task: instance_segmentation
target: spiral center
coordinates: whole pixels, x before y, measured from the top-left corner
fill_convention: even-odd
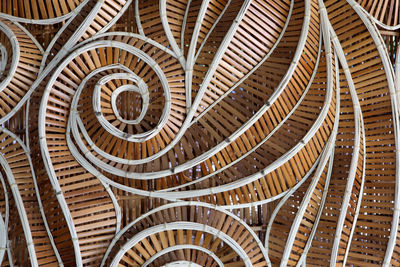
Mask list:
[[[187,261],[174,261],[176,262],[172,262],[162,266],[163,267],[200,267],[200,265],[199,264]]]
[[[4,45],[0,43],[0,78],[1,76],[5,70],[7,63],[7,53],[6,49]]]
[[[117,112],[122,119],[131,121],[133,120],[137,120],[142,110],[142,105],[143,101],[142,97],[138,92],[132,91],[122,91],[116,98],[116,108]]]

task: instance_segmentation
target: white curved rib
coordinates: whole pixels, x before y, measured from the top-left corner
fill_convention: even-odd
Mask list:
[[[361,206],[363,195],[364,186],[365,180],[366,158],[366,153],[364,152],[363,157],[363,167],[362,165],[363,172],[361,180],[359,196],[357,203],[357,204],[354,217],[353,222],[349,236],[349,244],[347,245],[343,261],[343,266],[346,266],[346,263],[348,255],[350,250],[350,246],[354,232],[356,228],[356,224]],[[361,120],[360,125],[361,123],[361,128],[363,144],[363,151],[365,151],[366,151],[365,138],[365,132],[363,119],[361,114]]]
[[[173,37],[171,29],[168,22],[166,7],[166,0],[160,0],[159,4],[160,16],[161,21],[163,26],[166,37],[169,42],[181,65],[183,69],[185,69],[186,63],[184,56],[181,51],[176,42],[174,37]]]
[[[48,89],[44,92],[40,106],[38,118],[39,122],[38,125],[41,126],[38,130],[39,132],[39,136],[40,148],[44,165],[55,193],[61,209],[64,215],[65,220],[71,235],[75,257],[75,262],[77,267],[82,267],[82,260],[78,238],[74,223],[73,222],[71,214],[65,199],[61,188],[58,182],[57,176],[53,167],[50,156],[49,152],[47,149],[47,144],[45,132],[45,121],[46,107],[45,103],[49,96],[50,90],[49,86]]]
[[[136,38],[150,44],[167,53],[176,59],[178,58],[176,54],[173,51],[159,43],[152,39],[148,37],[134,33],[124,32],[105,32],[107,33],[97,34],[87,39],[76,45],[73,49],[74,50],[94,41],[95,40],[107,37],[118,36],[122,36]]]
[[[4,195],[5,203],[5,212],[4,219],[3,221],[3,216],[0,211],[0,266],[2,266],[2,262],[4,258],[4,255],[7,249],[9,259],[11,259],[10,250],[9,252],[8,245],[8,231],[9,211],[9,202],[7,189],[5,181],[3,176],[0,171],[0,181],[2,185]],[[13,260],[9,260],[10,263]]]
[[[189,197],[194,197],[223,192],[231,190],[254,181],[262,177],[283,165],[285,163],[303,148],[308,141],[312,138],[322,124],[330,108],[330,102],[332,99],[332,90],[328,90],[323,107],[317,119],[309,130],[300,142],[282,156],[266,167],[258,172],[236,181],[227,184],[212,188],[188,191]],[[150,196],[155,197],[159,197],[171,200],[176,200],[184,197],[181,192],[160,192],[156,191],[154,192],[150,192]],[[137,194],[141,194],[143,192],[117,183],[102,175],[97,171],[99,179],[104,179],[108,183],[120,189]],[[139,177],[142,179],[149,179],[146,177]],[[126,176],[124,177],[130,178],[130,176]]]
[[[25,238],[30,260],[31,266],[38,266],[38,264],[32,237],[32,233],[29,225],[29,221],[26,212],[20,193],[11,169],[7,162],[6,158],[0,153],[0,165],[3,169],[6,175],[17,209],[19,215]]]
[[[3,44],[0,43],[0,53],[1,57],[0,58],[1,58],[0,65],[0,77],[2,76],[5,70],[7,63],[8,56],[7,51]]]
[[[131,135],[126,138],[127,141],[140,142],[148,140],[158,134],[158,130],[162,128],[168,121],[171,108],[171,94],[168,83],[167,79],[164,74],[160,67],[152,58],[142,51],[135,47],[133,47],[127,44],[116,41],[104,40],[99,40],[88,44],[76,50],[65,59],[59,66],[56,70],[53,75],[50,79],[48,84],[46,88],[45,95],[48,95],[52,85],[62,71],[68,64],[70,61],[78,55],[86,51],[103,47],[113,47],[122,49],[128,52],[133,54],[151,66],[159,78],[162,85],[164,89],[165,105],[159,122],[156,128],[152,130],[143,134]],[[120,131],[115,133],[109,130],[109,132],[117,137],[125,139],[124,133]],[[71,116],[75,119],[76,114]],[[130,160],[134,162],[134,160]]]
[[[244,250],[233,238],[217,229],[216,228],[198,223],[188,222],[173,222],[171,223],[166,223],[148,228],[140,232],[128,241],[118,252],[114,258],[110,266],[112,267],[116,267],[123,256],[125,252],[126,252],[135,245],[142,240],[155,233],[164,231],[177,230],[193,230],[211,234],[216,236],[232,248],[243,261],[246,267],[252,267],[252,264],[247,254]]]
[[[321,203],[321,207],[318,211],[316,218],[316,222],[319,222],[323,212],[330,182],[332,172],[334,156],[335,147],[332,147],[331,161],[329,164],[327,176]],[[339,126],[340,108],[340,87],[339,70],[339,66],[337,56],[335,53],[335,59],[336,93],[336,98],[339,103],[338,103],[336,112],[337,116],[337,127]],[[312,237],[308,239],[302,255],[301,256],[298,262],[297,267],[306,266],[306,260],[308,251],[311,247],[313,241],[312,236],[313,238],[318,227],[318,224],[315,224],[312,229],[310,235]]]
[[[181,53],[184,54],[184,36],[187,20],[188,15],[191,3],[192,0],[188,0],[184,16],[182,24],[181,33]]]
[[[37,47],[42,54],[44,54],[44,52],[43,48],[37,40],[32,34],[30,31],[29,31],[23,26],[19,23],[15,21],[13,21],[13,25],[14,24],[22,30],[33,42]]]
[[[114,91],[113,92],[111,96],[111,106],[115,116],[116,116],[117,120],[118,120],[126,124],[136,124],[140,123],[143,119],[146,113],[149,103],[149,95],[147,89],[147,85],[144,86],[146,86],[144,90],[142,90],[143,88],[135,86],[135,85],[126,84],[121,86]],[[142,103],[143,103],[142,106],[139,117],[135,119],[131,120],[131,119],[123,119],[119,113],[116,102],[119,95],[120,94],[124,92],[135,92],[140,94]]]
[[[139,34],[143,36],[145,36],[141,22],[140,18],[139,5],[139,0],[135,0],[135,17],[136,23],[138,30]]]
[[[285,163],[293,156],[304,147],[306,143],[310,140],[318,130],[320,126],[323,122],[329,110],[332,93],[332,91],[328,91],[326,95],[323,107],[316,121],[307,133],[303,138],[303,142],[300,142],[287,152],[275,161],[258,172],[234,182],[233,182],[210,189],[204,189],[189,191],[188,190],[190,197],[202,196],[203,195],[218,193],[231,190],[254,181],[264,176],[269,172],[271,172]],[[93,168],[93,174],[111,185],[123,190],[133,193],[146,195],[153,197],[159,197],[171,200],[176,200],[183,197],[182,192],[147,192],[143,194],[143,190],[140,190],[119,184],[106,177]],[[146,179],[143,176],[142,179]]]
[[[328,161],[332,154],[332,150],[334,146],[335,139],[337,130],[331,134],[329,142],[325,148],[320,161],[314,175],[312,180],[304,196],[292,225],[288,236],[283,254],[281,260],[280,266],[286,266],[290,255],[295,237],[300,224],[309,201],[322,173]],[[265,241],[267,250],[268,250],[268,241],[270,232],[272,228],[273,220],[284,203],[289,198],[291,194],[287,194],[284,199],[282,199],[280,204],[274,211],[274,215],[271,219],[269,223]]]
[[[210,29],[200,45],[198,50],[195,56],[193,61],[196,62],[199,55],[202,49],[209,37],[220,20],[229,6],[231,2],[231,0],[227,0],[229,1],[225,4],[224,8],[221,13],[216,20]]]
[[[188,52],[186,61],[185,74],[185,87],[186,107],[188,110],[191,106],[192,94],[191,90],[192,86],[193,70],[195,50],[197,45],[198,36],[202,25],[203,20],[209,4],[209,0],[203,0],[196,20]]]
[[[192,261],[173,261],[175,262],[171,262],[164,265],[161,267],[202,267],[199,264],[191,262]]]
[[[90,73],[83,79],[81,83],[78,87],[75,93],[71,104],[71,108],[72,112],[70,113],[68,121],[72,121],[67,126],[66,134],[67,138],[67,142],[72,142],[70,135],[71,131],[81,151],[85,153],[90,153],[84,143],[81,139],[80,130],[88,146],[101,156],[107,159],[123,164],[129,164],[131,160],[124,159],[107,153],[99,148],[90,138],[84,126],[82,121],[77,113],[78,102],[83,89],[87,81],[97,74],[107,70],[121,69],[127,72],[127,74],[136,75],[130,69],[118,63],[106,66],[96,69]],[[99,159],[95,158],[93,159],[97,160],[93,163],[96,165]],[[98,164],[101,166],[103,164]]]
[[[115,68],[121,68],[127,71],[131,74],[133,73],[129,70],[129,69],[124,66],[119,64],[114,64],[116,65],[111,65],[96,69],[96,70],[89,74],[79,86],[74,96],[73,101],[78,101],[81,92],[87,80],[88,80],[95,75],[105,70],[110,70]],[[120,206],[118,203],[118,201],[115,196],[113,191],[111,189],[108,184],[107,184],[102,181],[100,181],[106,190],[111,199],[113,203],[116,215],[116,233],[119,232],[121,225],[122,220],[122,216]],[[70,134],[69,126],[70,124],[68,123],[66,135],[67,136],[67,140],[69,140]],[[99,152],[105,153],[93,144],[91,147],[96,151],[97,148]],[[72,106],[72,112],[69,114],[75,114],[76,108],[76,106]],[[81,137],[78,135],[77,137],[73,132],[75,139]],[[86,131],[84,134],[85,137],[88,135]],[[82,123],[79,118],[78,122]],[[89,139],[91,142],[90,138],[87,138],[87,142]],[[91,144],[88,141],[89,145]],[[86,136],[85,135],[86,132]]]
[[[5,225],[1,212],[0,213],[0,264],[1,266],[4,258],[4,255],[7,248],[7,230],[5,226]]]
[[[6,231],[5,232],[6,243],[5,250],[7,251],[7,255],[9,260],[9,263],[10,267],[13,267],[13,263],[11,249],[9,244],[10,242],[8,237],[8,233],[9,215],[10,217],[9,210],[9,197],[6,185],[6,183],[3,176],[0,171],[0,181],[2,185],[3,191],[4,191],[5,205],[6,210],[5,211],[4,223]],[[1,265],[1,259],[0,261],[0,267]],[[2,249],[1,247],[0,250]],[[1,214],[0,216],[1,218]]]
[[[269,264],[270,264],[268,254],[258,237],[251,227],[240,218],[234,214],[223,208],[219,206],[208,204],[209,203],[190,201],[178,201],[180,202],[169,203],[151,210],[137,218],[124,227],[114,238],[111,242],[103,258],[101,266],[104,266],[106,260],[112,248],[123,234],[130,228],[140,221],[153,214],[162,210],[175,207],[186,206],[193,206],[204,207],[216,210],[227,215],[240,222],[252,236],[259,246],[262,253]]]
[[[397,98],[397,103],[400,103],[400,40],[397,45],[398,48],[396,53],[395,70],[395,90]]]
[[[340,93],[338,89],[336,91],[336,114],[334,123],[334,127],[330,137],[319,159],[315,162],[315,166],[318,161],[322,161],[324,157],[325,164],[318,163],[318,167],[324,169],[322,168],[326,165],[327,157],[330,157],[328,150],[334,150],[329,146],[334,146],[334,143],[336,136],[339,120],[340,98]],[[272,214],[269,222],[267,228],[265,240],[265,246],[268,253],[268,242],[270,233],[274,220],[280,209],[285,203],[290,196],[305,182],[309,176],[313,171],[314,166],[300,182],[290,189],[286,195],[282,199],[275,208]],[[304,261],[305,263],[305,258]]]
[[[113,15],[113,18],[104,26],[98,31],[97,30],[96,35],[99,34],[103,33],[109,30],[120,18],[123,15],[130,5],[132,1],[133,0],[126,0],[125,4],[123,6],[118,12],[116,15]]]
[[[163,255],[173,251],[180,250],[188,249],[197,250],[201,251],[212,257],[219,267],[224,267],[224,265],[222,261],[211,251],[203,247],[195,245],[186,244],[184,245],[177,245],[170,247],[168,247],[158,252],[149,258],[141,267],[146,267],[154,261],[154,260]]]
[[[128,135],[110,123],[105,117],[101,109],[101,90],[103,85],[112,80],[116,80],[121,79],[128,80],[137,84],[136,89],[128,89],[136,91],[141,94],[143,101],[141,114],[137,120],[128,121],[121,118],[120,121],[129,124],[137,124],[142,120],[149,105],[149,94],[147,86],[141,78],[132,72],[127,73],[115,73],[109,74],[101,78],[100,79],[95,86],[93,94],[93,109],[99,122],[107,132],[123,140],[137,142],[145,142],[154,132],[158,134],[158,129],[163,127],[168,120],[171,103],[171,96],[165,91],[165,103],[163,111],[161,115],[160,121],[155,128],[142,134],[136,134]],[[116,111],[115,102],[116,98],[116,94],[132,86],[127,84],[120,87],[113,91],[111,98],[112,105],[114,112]],[[115,115],[117,119],[121,116],[117,113]],[[70,107],[74,110],[75,107]],[[153,61],[148,63],[154,63]]]
[[[328,170],[326,179],[323,194],[321,200],[320,207],[316,216],[315,221],[309,236],[307,240],[307,242],[303,250],[303,252],[298,261],[297,266],[296,264],[297,267],[306,266],[306,260],[308,252],[311,247],[313,240],[313,239],[318,228],[318,225],[324,209],[325,203],[327,197],[329,185],[333,167],[334,155],[334,148],[333,146],[332,151],[330,157],[330,161],[328,166]]]
[[[203,87],[196,96],[195,102],[191,107],[187,115],[183,124],[176,135],[172,141],[161,150],[153,155],[141,160],[134,160],[133,164],[137,164],[146,163],[151,161],[163,155],[173,147],[180,139],[184,134],[192,119],[195,113],[207,86],[203,86]],[[231,37],[234,33],[238,25],[237,25],[242,18],[249,5],[251,0],[246,0],[245,4],[242,7],[238,15],[237,16],[235,21],[229,30],[225,38],[216,55],[218,55],[214,58],[213,62],[218,65],[218,63],[222,57],[222,55],[226,48]],[[208,76],[212,75],[216,68],[215,66],[214,70],[208,69]],[[207,85],[210,81],[211,77],[208,77]],[[171,175],[170,173],[167,175]]]
[[[383,28],[387,30],[394,31],[400,29],[400,24],[392,26],[387,25],[383,23],[377,19],[371,14],[361,6],[359,6],[359,8],[364,14],[367,17],[373,22]],[[349,0],[351,1],[347,1],[352,5],[354,5],[356,2],[353,0]]]

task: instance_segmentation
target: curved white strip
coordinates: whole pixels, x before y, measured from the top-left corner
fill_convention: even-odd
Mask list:
[[[85,128],[81,119],[77,113],[77,108],[79,99],[83,89],[87,81],[95,75],[106,70],[119,69],[119,68],[125,71],[130,75],[135,76],[136,74],[126,67],[118,63],[106,66],[96,69],[90,73],[83,79],[81,83],[78,87],[74,95],[71,105],[71,110],[68,121],[72,123],[67,123],[67,128],[66,132],[67,142],[72,144],[72,140],[70,136],[71,131],[78,145],[78,146],[83,153],[86,154],[90,153],[83,141],[82,142],[80,133],[82,134],[89,147],[95,152],[103,157],[121,164],[130,164],[130,160],[124,159],[107,153],[98,147],[91,139]],[[89,159],[96,165],[100,166],[104,166],[104,162],[99,161],[97,157],[90,157]],[[74,157],[77,155],[73,153]],[[81,132],[78,131],[78,127],[79,129]]]
[[[158,252],[149,258],[141,267],[146,267],[150,264],[156,259],[161,256],[173,251],[180,250],[189,249],[202,251],[212,257],[217,264],[221,267],[225,267],[222,261],[211,251],[203,247],[195,245],[186,244],[184,245],[178,245],[170,247],[168,247]],[[194,264],[193,267],[195,266]]]
[[[177,56],[178,59],[181,64],[182,68],[184,68],[185,70],[186,63],[183,55],[174,38],[170,27],[168,21],[166,7],[166,0],[160,0],[159,5],[160,18],[162,23],[166,37],[170,44],[172,48],[172,49]]]
[[[4,193],[5,205],[6,211],[5,209],[4,224],[4,228],[6,229],[5,233],[6,243],[5,250],[7,250],[7,254],[9,261],[9,263],[10,267],[13,267],[13,259],[10,247],[9,244],[8,233],[9,215],[10,217],[9,210],[9,197],[6,185],[6,183],[3,176],[0,171],[0,182],[1,182]],[[1,259],[0,261],[0,267],[1,265]],[[0,216],[1,218],[1,214]],[[1,251],[1,247],[0,249]]]
[[[333,150],[338,127],[339,120],[340,100],[340,93],[338,87],[336,90],[336,114],[334,123],[334,127],[330,137],[320,157],[316,162],[321,161],[325,158],[325,162],[327,161],[327,157],[331,157],[328,150]],[[265,246],[268,253],[268,242],[270,233],[274,220],[278,213],[280,209],[285,203],[288,198],[306,181],[308,177],[313,171],[311,168],[306,175],[300,182],[290,189],[286,195],[282,199],[276,207],[272,214],[267,228],[265,240]],[[319,163],[318,167],[320,167],[322,164],[324,168],[327,163],[323,164]],[[327,53],[328,55],[331,53]]]
[[[178,58],[176,54],[173,51],[159,43],[152,39],[145,36],[134,33],[122,32],[106,32],[108,33],[97,34],[83,41],[75,46],[73,50],[75,50],[85,45],[94,41],[95,40],[107,37],[120,36],[135,38],[136,38],[150,44],[167,53],[176,59]]]
[[[395,90],[397,98],[397,103],[400,103],[400,40],[397,45],[398,48],[396,53],[395,68]]]
[[[259,63],[255,66],[245,75],[223,94],[206,108],[206,109],[194,119],[192,120],[191,125],[192,125],[198,121],[198,120],[218,103],[221,101],[228,95],[236,88],[240,85],[254,72],[261,66],[264,64],[267,59],[271,56],[275,49],[279,44],[282,38],[286,32],[286,30],[288,26],[292,15],[294,4],[294,0],[291,0],[291,2],[289,12],[283,28],[279,36],[274,44],[269,51]],[[319,40],[319,47],[321,47],[321,40]],[[318,58],[320,54],[320,51],[318,51]],[[201,47],[200,49],[199,47],[199,53],[200,51]],[[196,55],[196,59],[197,57],[199,55]],[[318,66],[318,64],[315,65]]]
[[[187,261],[174,261],[176,262],[166,263],[168,264],[161,266],[164,267],[201,267],[201,266],[195,263]]]
[[[201,196],[204,195],[218,193],[231,190],[254,181],[262,177],[283,165],[285,163],[294,155],[304,147],[307,142],[311,139],[318,130],[320,126],[323,122],[327,114],[330,107],[330,102],[332,99],[332,90],[328,90],[323,107],[316,121],[300,142],[287,152],[275,161],[258,172],[236,181],[213,188],[188,191],[191,197]],[[143,194],[143,190],[138,190],[116,183],[95,170],[94,172],[96,176],[108,183],[116,187],[126,191],[138,194]],[[154,197],[159,197],[167,199],[174,200],[184,197],[181,192],[159,192],[151,192],[144,194]],[[149,179],[147,176],[153,173],[143,174],[137,179]],[[126,175],[127,178],[131,178],[131,176]]]
[[[366,160],[366,155],[365,150],[366,152],[365,137],[365,132],[363,118],[361,114],[361,123],[360,121],[361,127],[361,134],[363,142],[363,152],[364,150],[363,158],[363,162],[362,171],[363,171],[361,179],[360,190],[354,217],[352,227],[351,225],[351,230],[348,238],[349,242],[346,249],[343,261],[343,266],[346,266],[346,263],[348,255],[350,250],[350,246],[354,232],[355,231],[360,209],[363,197],[364,186],[365,180]]]
[[[0,77],[2,76],[7,64],[8,56],[7,51],[3,44],[0,43],[0,73]]]
[[[19,23],[15,21],[12,22],[23,31],[33,42],[37,47],[41,53],[42,54],[44,54],[44,52],[43,48],[37,40],[32,34],[30,31],[29,31],[23,26]]]
[[[194,65],[194,62],[196,62],[199,55],[202,49],[209,37],[220,20],[225,13],[231,2],[231,0],[227,0],[229,1],[224,5],[224,8],[221,13],[215,21],[211,28],[210,29],[200,45],[198,50],[194,58],[192,66]],[[192,0],[188,0],[190,1]]]
[[[123,85],[118,88],[114,91],[113,92],[111,96],[111,106],[114,113],[117,119],[118,120],[124,123],[129,124],[136,124],[140,123],[143,119],[145,115],[148,108],[149,102],[149,95],[147,89],[147,85],[145,85],[145,89],[143,89],[147,91],[142,91],[141,88],[134,85],[130,85],[126,84],[128,85]],[[124,92],[135,92],[140,94],[142,102],[142,105],[139,117],[135,119],[131,120],[126,119],[122,118],[118,110],[117,106],[116,101],[119,95]]]
[[[2,264],[5,252],[7,248],[7,230],[5,226],[5,225],[1,212],[0,213],[0,267]]]
[[[99,34],[103,33],[107,31],[116,23],[129,7],[131,4],[132,0],[126,0],[125,4],[123,6],[118,12],[116,15],[113,15],[113,18],[104,26],[98,31],[97,30],[96,35]],[[101,0],[103,1],[105,0]]]
[[[193,206],[204,207],[216,210],[227,215],[240,222],[252,236],[259,246],[262,253],[267,261],[267,262],[271,262],[269,260],[268,254],[263,245],[256,234],[251,227],[240,218],[234,214],[219,206],[212,205],[207,203],[190,201],[191,202],[185,201],[180,201],[178,202],[170,203],[153,209],[137,218],[124,227],[114,238],[111,242],[103,258],[101,266],[104,266],[106,260],[112,248],[123,234],[130,228],[134,225],[140,221],[153,214],[162,210],[175,207],[188,206]]]
[[[187,85],[192,84],[193,72],[193,66],[195,62],[194,59],[195,51],[197,44],[198,37],[202,24],[203,20],[209,4],[210,0],[203,0],[196,20],[189,48],[187,55],[185,71],[185,84]],[[188,110],[191,106],[192,96],[191,86],[185,86],[186,107]]]
[[[149,105],[149,94],[147,86],[143,80],[134,73],[114,73],[103,77],[96,83],[93,93],[93,109],[99,122],[107,132],[121,139],[132,142],[132,141],[141,142],[146,141],[153,134],[159,132],[156,130],[163,128],[165,124],[168,120],[170,105],[167,104],[171,102],[170,95],[165,94],[165,104],[159,123],[155,128],[145,133],[128,135],[110,123],[104,116],[101,110],[101,94],[102,86],[112,80],[122,79],[131,81],[137,84],[137,86],[132,87],[132,85],[124,85],[113,91],[111,98],[111,105],[115,113],[115,116],[119,119],[119,115],[115,105],[116,97],[121,91],[135,91],[141,94],[143,100],[142,111],[138,119],[129,121],[121,118],[120,121],[130,124],[137,124],[142,120]],[[74,120],[78,114],[75,113],[72,117]],[[74,110],[76,106],[72,106],[72,110]],[[165,90],[169,90],[169,88],[165,88]]]
[[[137,164],[146,163],[151,161],[163,155],[169,151],[180,139],[184,134],[189,126],[192,119],[195,113],[203,95],[207,87],[208,86],[203,86],[202,88],[196,96],[196,99],[194,103],[191,107],[187,115],[183,124],[176,135],[172,141],[161,150],[153,155],[141,160],[135,160],[133,164]],[[235,20],[233,24],[226,35],[222,44],[217,52],[216,56],[213,60],[212,66],[217,65],[222,57],[223,53],[228,45],[230,39],[233,35],[238,25],[237,25],[242,18],[249,5],[251,0],[246,0]],[[207,75],[212,77],[212,74],[215,70],[214,66],[213,68],[214,70],[209,69]],[[207,85],[210,81],[211,77],[208,77]],[[191,84],[185,83],[185,85],[191,86]],[[160,5],[166,3],[160,2]],[[171,176],[171,173],[167,174]]]
[[[356,2],[353,0],[348,0],[348,1],[352,6],[356,4],[359,5],[359,9],[363,11],[364,15],[370,19],[373,22],[383,28],[387,30],[394,31],[400,29],[400,24],[392,26],[385,24],[380,21],[373,16],[366,10]]]
[[[164,108],[162,112],[160,120],[156,127],[152,130],[143,134],[131,135],[128,136],[119,130],[115,133],[109,129],[108,129],[110,133],[115,135],[120,138],[124,139],[131,142],[142,142],[150,139],[156,135],[161,128],[167,123],[171,109],[171,94],[167,79],[160,67],[152,58],[142,51],[137,48],[124,43],[121,43],[116,41],[102,40],[98,40],[78,49],[63,61],[59,66],[49,81],[44,93],[47,102],[48,95],[52,85],[62,71],[69,63],[73,58],[80,54],[89,50],[104,47],[120,48],[136,56],[151,66],[154,71],[157,75],[164,89],[164,97],[165,99]],[[77,114],[71,113],[72,119],[76,118]],[[112,172],[121,170],[115,168]],[[131,160],[133,164],[137,160]],[[45,105],[45,102],[41,102]]]
[[[334,155],[334,147],[333,147],[331,152],[329,165],[323,193],[321,200],[320,207],[316,216],[314,224],[307,240],[307,242],[303,250],[303,252],[298,261],[297,266],[296,264],[297,267],[306,266],[306,260],[308,252],[311,247],[316,231],[317,231],[319,222],[323,212],[324,211],[325,203],[327,196],[330,183],[331,176],[333,167]]]
[[[335,148],[334,146],[330,157],[331,161],[329,164],[324,190],[321,203],[321,207],[318,211],[315,222],[319,222],[323,212],[328,191],[332,172],[334,156]],[[311,247],[313,240],[314,235],[318,228],[318,223],[314,225],[310,234],[310,238],[308,239],[302,255],[301,256],[298,262],[297,267],[306,266],[306,260],[308,251]],[[336,93],[336,98],[339,103],[338,103],[336,112],[337,116],[337,123],[339,127],[340,109],[340,83],[339,70],[339,66],[337,56],[335,53],[335,59]]]
[[[32,237],[32,233],[29,225],[29,221],[27,215],[20,193],[11,169],[7,162],[6,158],[0,153],[0,166],[2,166],[7,178],[17,209],[20,219],[24,234],[29,255],[30,261],[32,266],[38,266],[38,264]]]
[[[138,30],[139,34],[143,36],[145,36],[141,22],[140,18],[139,5],[139,0],[135,0],[135,17],[136,23]]]
[[[187,20],[188,15],[191,3],[192,0],[188,0],[184,16],[182,24],[181,33],[181,53],[184,54],[184,37],[185,31]]]
[[[163,155],[168,151],[178,142],[185,132],[191,121],[204,93],[204,92],[207,87],[203,87],[196,96],[196,100],[190,109],[189,114],[187,114],[185,121],[172,141],[161,150],[158,152],[144,159],[136,160],[132,160],[132,164],[140,164],[149,162]],[[228,41],[233,35],[238,25],[237,25],[243,16],[248,7],[250,3],[250,0],[246,0],[246,4],[242,6],[237,18],[225,37],[224,41],[225,40],[217,52],[218,56],[214,57],[212,65],[217,64],[221,58],[229,42]],[[170,170],[166,170],[162,173],[158,172],[153,172],[153,174],[158,174],[160,177],[168,175],[175,174],[176,168],[188,168],[192,167],[198,163],[197,162],[192,166],[184,167],[188,164],[184,164]],[[306,8],[306,16],[307,26],[309,21],[310,15],[310,10]],[[253,121],[257,120],[264,113],[258,112],[256,116],[253,119]],[[209,68],[208,73],[209,78],[207,78],[209,83],[213,72]],[[299,58],[301,55],[301,51],[296,51],[295,58]],[[305,37],[303,37],[304,40],[298,45],[303,48],[305,44]],[[302,32],[303,35],[308,33],[308,25],[307,30]],[[138,177],[144,177],[145,174],[140,173]],[[248,122],[247,127],[251,127],[251,122]],[[226,142],[222,142],[223,147],[227,145]],[[105,182],[107,178],[101,175]],[[110,44],[117,42],[115,41],[109,41]],[[128,178],[131,178],[130,175],[126,174]],[[141,192],[141,190],[136,190],[136,192]],[[246,129],[242,129],[243,133]],[[148,177],[151,174],[147,174]],[[292,63],[295,65],[297,63]]]
[[[123,256],[128,250],[134,246],[139,242],[144,239],[152,235],[163,231],[178,230],[192,230],[199,231],[211,234],[216,236],[219,238],[234,250],[241,259],[243,260],[246,267],[252,267],[252,264],[247,254],[244,250],[233,238],[217,229],[216,228],[198,223],[188,222],[173,222],[171,223],[166,223],[148,228],[140,232],[123,245],[114,258],[110,266],[112,267],[116,267]]]

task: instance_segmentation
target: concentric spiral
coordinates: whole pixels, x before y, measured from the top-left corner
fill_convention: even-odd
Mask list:
[[[147,266],[187,266],[192,263],[196,266],[224,266],[228,265],[265,266],[268,259],[262,244],[250,227],[233,214],[221,209],[202,203],[186,202],[164,205],[144,215],[127,226],[117,235],[112,244],[123,244],[112,260],[108,254],[117,248],[110,247],[102,263],[109,262],[110,266],[132,266],[136,265]]]

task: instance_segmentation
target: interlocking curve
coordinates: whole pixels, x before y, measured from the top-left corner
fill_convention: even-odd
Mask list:
[[[19,1],[3,0],[0,6],[0,266],[292,266],[400,266],[400,153],[399,142],[400,60],[400,2],[396,0],[375,1],[357,0],[87,0]]]

